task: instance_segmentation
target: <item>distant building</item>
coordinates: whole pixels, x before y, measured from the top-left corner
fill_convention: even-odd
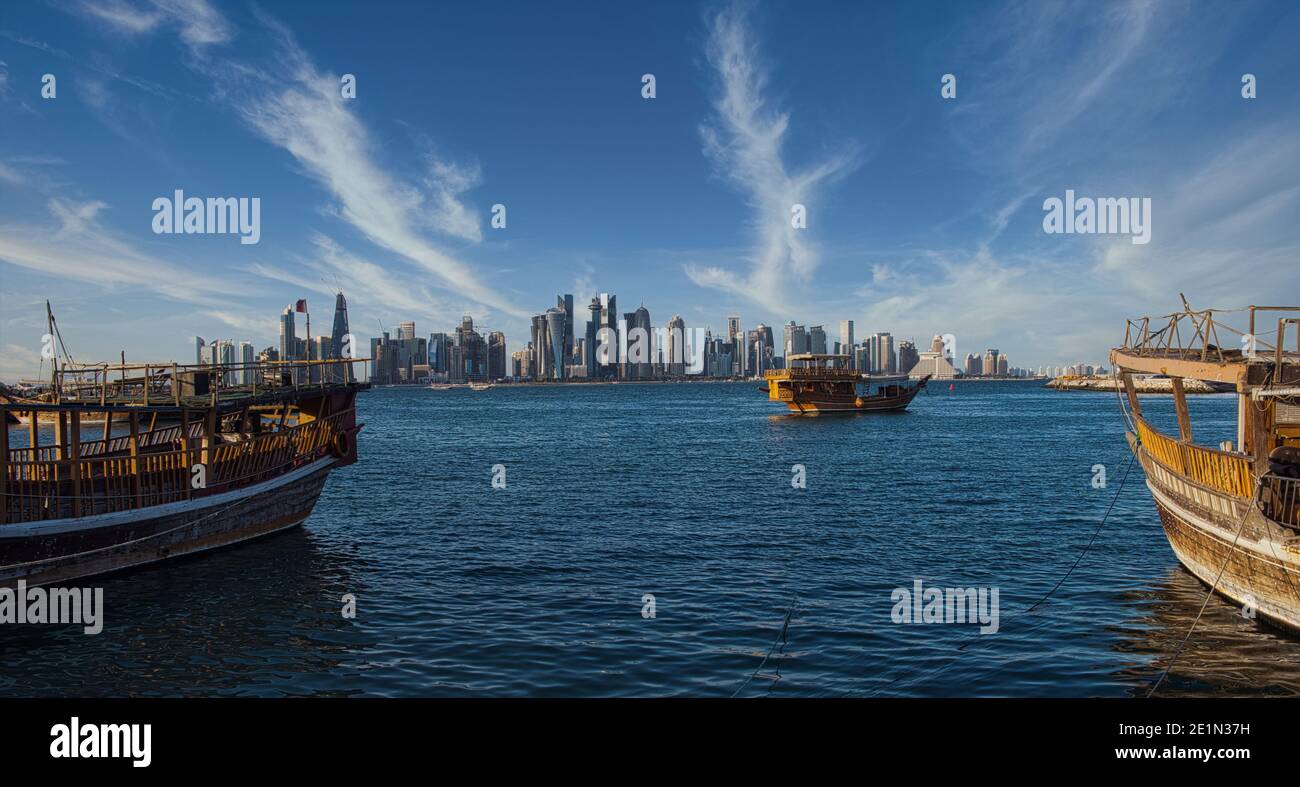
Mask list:
[[[808,329],[809,352],[822,355],[827,354],[827,337],[823,326],[817,325]]]
[[[319,357],[338,360],[345,358],[357,358],[356,348],[352,346],[347,311],[347,302],[341,290],[336,296],[336,305],[329,346],[330,350],[329,355]],[[354,378],[353,364],[336,364],[329,370],[330,380],[334,382],[351,382]]]
[[[992,348],[986,349],[982,362],[982,376],[995,376],[998,372],[998,366],[999,350]]]
[[[240,383],[243,385],[251,385],[255,384],[256,371],[253,367],[255,360],[254,348],[251,342],[242,340],[239,344],[239,352],[242,365],[240,376]]]
[[[906,374],[910,373],[917,365],[925,354],[918,352],[914,342],[908,340],[904,340],[899,343],[897,354],[898,360],[897,370],[899,373]]]
[[[971,353],[966,356],[964,364],[964,375],[967,377],[976,377],[981,375],[982,371],[982,361],[981,356]]]
[[[856,361],[854,330],[854,320],[844,320],[840,322],[840,349],[838,352],[842,354],[847,354],[851,356],[850,361],[851,368],[857,368]]]
[[[504,333],[499,331],[489,332],[487,345],[488,361],[488,379],[493,380],[503,379],[508,376],[507,365],[507,359],[506,338]]]
[[[665,356],[666,373],[670,376],[680,376],[686,374],[686,366],[690,361],[690,353],[686,345],[687,338],[685,322],[681,316],[675,314],[667,323],[667,330]]]
[[[941,380],[954,379],[957,375],[956,370],[946,356],[942,336],[935,335],[928,350],[920,353],[916,362],[907,373],[913,378],[919,378],[929,374],[933,379]],[[900,347],[900,364],[903,355]]]
[[[874,373],[881,373],[892,374],[897,372],[897,360],[895,354],[893,337],[887,332],[879,332],[871,336],[868,340],[868,360],[870,367],[867,371]]]

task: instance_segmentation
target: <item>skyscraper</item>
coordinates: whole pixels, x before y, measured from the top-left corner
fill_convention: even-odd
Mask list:
[[[298,359],[297,342],[295,331],[293,305],[285,307],[280,319],[280,334],[279,355],[281,361],[290,361]]]
[[[627,357],[623,366],[624,376],[634,379],[652,379],[655,375],[654,365],[655,361],[655,339],[649,313],[645,306],[641,305],[635,312],[625,315],[625,328],[628,333]]]
[[[239,346],[240,358],[243,365],[240,376],[240,383],[244,385],[252,385],[256,382],[255,377],[256,373],[252,366],[255,361],[255,357],[253,344],[248,341],[240,341]]]
[[[493,380],[503,379],[508,375],[507,364],[506,338],[504,332],[494,331],[488,335],[488,379]]]
[[[549,378],[559,380],[564,378],[566,369],[565,332],[566,314],[562,308],[555,307],[548,310],[545,315],[545,322],[547,337],[547,370]]]
[[[898,360],[897,370],[899,373],[906,374],[911,372],[921,359],[921,355],[912,341],[908,340],[904,340],[899,343],[897,356]],[[939,354],[942,355],[942,341],[940,341],[939,350]],[[933,353],[933,346],[931,350]]]
[[[590,316],[586,328],[586,340],[584,344],[584,349],[586,356],[585,361],[587,368],[587,377],[592,380],[598,376],[597,359],[596,351],[598,342],[598,334],[601,310],[601,305],[598,298],[593,297],[589,307]]]
[[[356,349],[350,345],[349,323],[347,313],[347,304],[343,292],[339,291],[336,296],[336,305],[334,319],[330,339],[330,358],[337,359],[356,357]],[[352,364],[341,364],[331,369],[331,380],[335,382],[351,382],[353,378]],[[412,333],[415,328],[412,322]]]
[[[196,364],[201,365],[203,364],[203,351],[206,343],[202,337],[194,336],[196,355]]]
[[[985,351],[982,364],[982,374],[985,376],[995,376],[998,372],[998,358],[1000,354],[999,350],[995,348],[990,348]]]
[[[793,355],[809,352],[808,336],[803,326],[797,325],[793,320],[785,326],[784,335],[784,354],[787,359]]]
[[[897,361],[894,351],[893,337],[887,332],[879,332],[872,335],[868,341],[870,367],[867,371],[874,373],[882,373],[893,374],[897,369]]]
[[[557,307],[564,312],[564,320],[561,343],[563,348],[564,364],[566,366],[571,363],[575,345],[574,326],[574,298],[572,294],[557,295]]]
[[[840,352],[851,356],[850,361],[850,366],[856,369],[856,359],[854,351],[855,340],[854,337],[854,320],[844,320],[840,322],[840,342],[841,348]]]
[[[414,321],[401,321],[399,325],[397,337],[398,340],[407,340],[414,339],[415,335],[415,325]]]
[[[827,353],[827,337],[823,326],[812,326],[808,331],[808,339],[809,347],[808,352],[823,355]]]
[[[667,343],[665,361],[667,374],[671,376],[680,376],[685,374],[686,365],[689,361],[689,351],[686,345],[686,327],[682,316],[674,314],[667,324]]]

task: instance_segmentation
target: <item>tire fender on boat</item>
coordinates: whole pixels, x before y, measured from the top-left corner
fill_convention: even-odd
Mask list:
[[[335,436],[331,446],[331,452],[338,458],[345,459],[350,456],[353,449],[351,433],[347,432],[341,432]]]

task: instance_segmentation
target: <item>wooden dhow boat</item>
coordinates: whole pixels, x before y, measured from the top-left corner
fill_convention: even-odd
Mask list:
[[[310,515],[330,471],[357,460],[355,396],[369,384],[352,381],[351,359],[186,366],[174,364],[57,366],[52,378],[53,402],[0,402],[0,413],[23,411],[27,425],[8,427],[8,447],[0,456],[0,586],[59,583],[233,544],[301,524]],[[103,428],[82,428],[96,416]]]
[[[870,376],[849,368],[850,355],[794,354],[787,359],[787,368],[765,371],[766,389],[770,400],[784,403],[791,412],[799,414],[893,412],[905,410],[912,400],[930,379],[928,375],[913,383],[904,375]]]
[[[1300,307],[1250,307],[1246,332],[1228,326],[1222,311],[1192,311],[1184,299],[1184,311],[1163,317],[1129,320],[1123,346],[1113,349],[1109,357],[1123,385],[1128,405],[1128,443],[1142,467],[1167,538],[1179,562],[1214,591],[1238,603],[1250,614],[1297,632],[1300,628]],[[1233,384],[1237,401],[1236,436],[1215,448],[1196,444],[1182,381],[1191,379]],[[1165,374],[1171,378],[1178,436],[1163,434],[1144,416],[1134,379],[1135,373]],[[1278,317],[1272,343],[1263,341],[1256,332],[1258,318],[1276,312],[1291,314]],[[1297,334],[1294,352],[1284,349],[1289,329]]]

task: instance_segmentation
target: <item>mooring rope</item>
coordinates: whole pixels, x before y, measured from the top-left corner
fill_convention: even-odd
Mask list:
[[[1255,490],[1240,519],[1235,537],[1227,552],[1214,581],[1208,589],[1199,611],[1171,659],[1147,693],[1146,698],[1151,698],[1167,676],[1179,658],[1203,614],[1235,550],[1247,519],[1258,498],[1258,493],[1261,486],[1256,478]]]
[[[776,650],[779,642],[783,648],[786,641],[789,624],[796,607],[798,596],[796,592],[792,599],[784,620],[781,630],[757,668],[751,674],[732,694],[731,698],[736,698],[750,683],[754,679]]]

